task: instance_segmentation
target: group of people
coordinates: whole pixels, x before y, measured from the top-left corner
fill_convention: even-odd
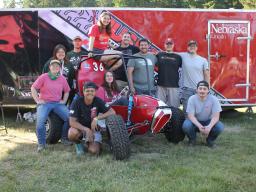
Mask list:
[[[116,113],[111,107],[112,104],[128,104],[127,99],[118,97],[121,89],[129,83],[131,93],[142,94],[153,94],[170,106],[179,107],[181,101],[183,105],[183,109],[187,117],[182,127],[185,134],[188,136],[190,145],[194,145],[196,140],[196,132],[199,132],[206,136],[206,142],[209,147],[215,146],[214,141],[223,130],[224,126],[219,120],[221,109],[220,104],[215,96],[209,94],[209,69],[207,60],[197,54],[198,45],[196,41],[192,40],[188,42],[187,52],[174,52],[174,39],[168,38],[164,43],[165,50],[155,54],[149,52],[149,43],[147,39],[140,39],[138,47],[131,45],[131,34],[128,32],[124,33],[119,47],[111,49],[109,49],[109,40],[112,34],[111,23],[111,16],[109,12],[104,12],[100,15],[98,23],[90,27],[89,35],[88,51],[82,51],[82,37],[76,36],[73,40],[74,50],[66,54],[66,48],[62,45],[57,45],[54,49],[53,56],[44,66],[43,73],[33,84],[31,88],[32,96],[37,104],[37,122],[36,126],[38,141],[38,152],[44,150],[46,146],[46,136],[45,123],[50,112],[53,111],[64,121],[62,132],[61,142],[68,145],[74,143],[75,145],[77,154],[83,154],[86,146],[89,152],[96,154],[100,152],[101,134],[97,127],[97,121]],[[74,96],[75,84],[74,79],[80,60],[80,56],[85,54],[105,64],[106,72],[104,78],[104,82],[100,88],[94,82],[86,82],[83,87],[83,96],[76,99],[71,103]],[[124,59],[124,64],[120,56],[123,54],[136,56],[132,59]],[[158,72],[157,86],[155,86],[154,79],[154,72],[155,68]],[[86,141],[86,145],[81,144],[82,139]],[[65,105],[69,103],[69,108]]]

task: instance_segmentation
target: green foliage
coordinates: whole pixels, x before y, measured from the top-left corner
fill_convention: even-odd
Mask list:
[[[3,3],[4,7],[9,8],[14,8],[15,6],[15,0],[3,0]]]
[[[204,8],[208,8],[223,9],[233,8],[238,9],[242,9],[243,7],[243,6],[239,0],[204,0]]]
[[[23,5],[24,8],[35,7],[39,7],[37,8],[44,7],[147,7],[158,8],[156,7],[163,8],[205,8],[226,9],[230,8],[241,9],[243,8],[250,9],[256,8],[256,0],[198,0],[139,0],[82,0],[3,0],[5,7],[12,8],[18,5],[18,4]]]
[[[96,2],[91,0],[23,0],[23,7],[30,7],[34,8],[39,7],[37,8],[44,7],[79,7],[92,7],[97,6]]]
[[[240,1],[244,6],[245,9],[255,9],[256,7],[256,0],[240,0]]]

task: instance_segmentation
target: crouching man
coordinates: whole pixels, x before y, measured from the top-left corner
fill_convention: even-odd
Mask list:
[[[189,98],[187,107],[186,111],[188,115],[188,119],[185,120],[183,124],[183,130],[189,139],[189,145],[195,145],[196,139],[196,132],[199,132],[206,137],[206,143],[208,147],[215,147],[215,141],[218,136],[224,129],[224,125],[219,121],[220,113],[222,110],[220,104],[218,100],[215,96],[209,94],[209,86],[208,82],[204,81],[200,81],[197,85],[197,93]]]
[[[69,140],[75,142],[76,151],[77,155],[82,155],[85,151],[85,147],[88,148],[88,152],[98,155],[100,151],[100,147],[102,140],[102,136],[97,126],[97,120],[104,119],[109,116],[115,114],[115,111],[106,104],[99,97],[95,97],[97,86],[94,82],[89,82],[84,84],[83,89],[83,94],[84,96],[74,101],[71,106],[70,111],[70,116],[69,120],[71,128],[69,130],[68,136]],[[85,139],[85,144],[81,143],[81,139]]]

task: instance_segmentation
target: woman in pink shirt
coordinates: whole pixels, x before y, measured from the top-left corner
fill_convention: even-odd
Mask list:
[[[32,84],[31,89],[32,96],[37,104],[37,117],[36,130],[38,141],[38,146],[37,150],[39,152],[45,149],[46,145],[46,131],[45,124],[47,120],[49,113],[52,111],[58,115],[64,122],[62,132],[61,140],[63,144],[72,144],[68,141],[67,137],[69,125],[68,126],[69,113],[68,109],[65,104],[67,101],[69,94],[70,88],[64,76],[60,74],[61,64],[59,60],[51,60],[49,67],[50,71],[39,76],[36,81]],[[62,95],[63,91],[64,93],[63,98]]]
[[[96,95],[97,96],[103,100],[105,102],[109,104],[110,104],[115,101],[117,97],[119,92],[119,88],[118,87],[115,79],[112,72],[109,71],[104,74],[104,81],[101,87],[98,88]]]
[[[96,97],[97,96],[103,100],[105,102],[110,105],[126,105],[128,104],[128,100],[124,97],[119,95],[120,91],[115,79],[113,72],[109,71],[107,71],[104,75],[104,81],[101,87],[99,87],[96,93]]]
[[[123,54],[119,51],[113,50],[108,49],[109,45],[109,40],[111,37],[112,32],[111,23],[111,14],[108,12],[102,12],[98,21],[97,24],[93,25],[90,29],[88,34],[89,38],[89,42],[88,49],[89,52],[88,57],[92,57],[94,52],[95,55],[96,54]],[[122,61],[119,55],[104,55],[102,56],[97,56],[93,59],[98,60],[102,62],[107,66],[108,70],[113,71],[120,67],[122,65]]]

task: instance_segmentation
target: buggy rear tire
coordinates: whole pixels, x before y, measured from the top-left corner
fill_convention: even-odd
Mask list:
[[[130,144],[128,131],[122,118],[120,115],[110,115],[106,120],[106,124],[110,141],[111,148],[113,155],[114,159],[119,160],[123,160],[129,158],[130,154]]]
[[[185,119],[185,116],[182,110],[178,109],[180,108],[171,107],[172,112],[172,116],[170,121],[167,123],[164,129],[164,133],[166,138],[168,141],[176,144],[184,140],[185,136],[184,132],[183,134],[182,126]]]
[[[64,121],[63,123],[63,121],[58,115],[53,112],[52,111],[49,115],[46,126],[46,140],[47,144],[56,144],[60,140],[61,136],[62,129]]]

